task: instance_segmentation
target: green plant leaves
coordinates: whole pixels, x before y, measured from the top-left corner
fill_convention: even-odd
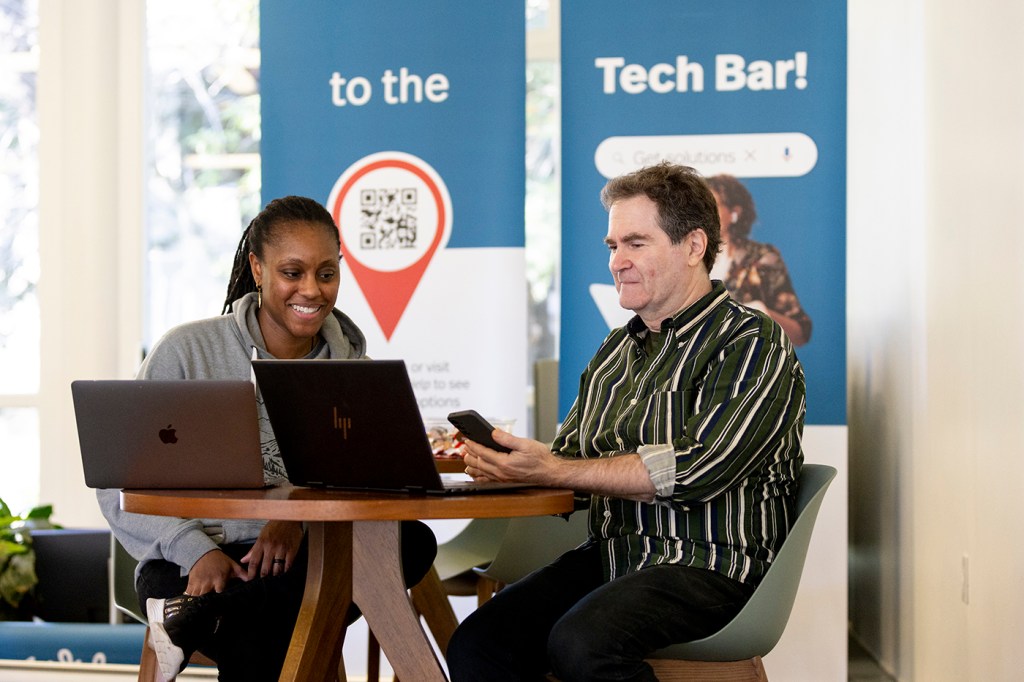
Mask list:
[[[9,605],[16,608],[35,585],[38,580],[35,570],[35,554],[25,548],[22,552],[9,556],[5,566],[0,574],[0,598]]]
[[[30,529],[36,527],[51,527],[49,520],[53,510],[51,505],[41,505],[33,508],[26,513],[18,515],[12,513],[8,505],[0,497],[0,620],[29,617],[30,613],[24,613],[24,608],[19,611],[23,599],[31,593],[38,581],[35,569],[35,553],[32,548]]]

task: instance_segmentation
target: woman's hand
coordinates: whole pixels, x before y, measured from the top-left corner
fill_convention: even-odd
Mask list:
[[[300,546],[303,534],[301,523],[296,521],[270,521],[264,526],[252,548],[241,560],[248,565],[248,579],[273,575],[279,575],[290,569]]]
[[[202,556],[193,566],[188,575],[188,583],[185,591],[186,595],[199,596],[211,591],[222,592],[231,578],[238,578],[244,580],[248,579],[245,570],[236,562],[219,549],[214,549]]]

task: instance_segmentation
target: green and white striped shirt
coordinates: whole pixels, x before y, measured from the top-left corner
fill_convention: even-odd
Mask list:
[[[590,495],[590,536],[601,544],[607,580],[653,565],[671,563],[711,569],[741,582],[757,585],[771,563],[793,520],[797,480],[803,460],[801,441],[805,412],[804,372],[783,329],[767,316],[732,301],[721,282],[715,281],[710,293],[662,324],[662,333],[651,334],[639,317],[610,333],[581,376],[578,396],[552,446],[556,456],[594,458],[638,452],[657,490],[655,503],[645,503],[598,495]]]

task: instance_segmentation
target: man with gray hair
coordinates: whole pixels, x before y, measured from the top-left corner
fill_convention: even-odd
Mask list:
[[[621,305],[636,314],[625,326],[611,331],[583,372],[577,398],[551,446],[495,430],[494,440],[513,451],[507,455],[469,441],[465,471],[478,480],[515,481],[571,489],[589,510],[589,538],[583,545],[500,592],[460,624],[446,652],[453,681],[542,679],[549,671],[562,680],[656,680],[644,656],[667,645],[702,638],[720,629],[742,608],[769,567],[795,517],[794,501],[802,461],[801,438],[805,412],[805,378],[788,337],[771,317],[733,302],[722,283],[709,278],[721,240],[716,202],[704,179],[691,168],[664,163],[609,180],[600,196],[608,214],[609,265]]]

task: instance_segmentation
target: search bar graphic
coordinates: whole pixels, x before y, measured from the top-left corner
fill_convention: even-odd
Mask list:
[[[807,174],[816,164],[818,152],[815,142],[806,134],[796,132],[773,133],[645,136],[615,136],[604,139],[597,147],[594,158],[596,168],[607,179],[664,161],[693,167],[704,176],[726,173],[739,177],[797,177]]]

